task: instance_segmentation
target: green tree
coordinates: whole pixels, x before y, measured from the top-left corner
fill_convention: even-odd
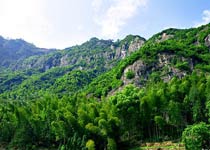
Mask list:
[[[188,126],[184,131],[182,135],[182,139],[185,144],[185,146],[187,150],[190,150],[195,149],[193,150],[209,149],[210,147],[210,143],[209,139],[210,135],[210,125],[206,124],[202,122],[201,123],[192,125],[193,126]]]
[[[86,144],[86,148],[89,150],[95,150],[95,142],[94,141],[90,139],[91,140],[88,140]]]
[[[111,138],[108,138],[107,149],[108,150],[117,150],[117,146],[115,140]]]

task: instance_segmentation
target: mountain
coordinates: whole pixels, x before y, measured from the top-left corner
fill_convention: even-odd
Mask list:
[[[37,47],[32,44],[29,43],[21,39],[4,39],[1,35],[0,38],[0,58],[1,56],[0,68],[1,68],[5,68],[10,67],[19,61],[20,61],[30,56],[37,55],[37,56],[48,53],[48,52],[52,50],[52,49],[37,48]],[[0,71],[1,73],[2,71],[2,69]]]
[[[105,70],[110,68],[115,65],[118,61],[141,47],[145,41],[145,39],[138,36],[137,36],[130,35],[121,41],[114,42],[111,40],[100,40],[96,38],[93,38],[86,42],[81,45],[70,47],[63,50],[56,51],[52,53],[50,53],[46,55],[30,57],[24,60],[19,62],[13,66],[13,70],[35,69],[39,69],[40,70],[45,71],[53,67],[73,66],[73,67],[78,69],[85,70],[89,68],[97,68],[97,67]]]
[[[49,53],[38,56],[34,55],[21,60],[11,65],[8,71],[0,73],[0,142],[8,149],[58,149],[62,150],[73,149],[103,150],[104,149],[114,150],[152,148],[163,149],[158,142],[167,141],[166,149],[172,145],[182,145],[182,148],[189,150],[210,149],[210,138],[210,79],[210,24],[208,24],[197,28],[183,29],[168,29],[156,34],[146,41],[145,39],[138,36],[129,35],[125,39],[114,42],[110,40],[100,40],[95,37],[80,45],[67,48],[63,50],[56,50]],[[153,141],[155,146],[150,146]]]
[[[94,87],[90,93],[94,93],[99,92],[100,97],[104,93],[108,94],[110,92],[112,93],[117,90],[129,84],[134,84],[139,87],[144,86],[148,81],[153,80],[163,80],[164,82],[168,82],[174,77],[181,79],[187,75],[191,74],[193,72],[209,72],[210,56],[210,47],[209,42],[210,34],[209,24],[200,28],[184,29],[183,30],[177,29],[168,29],[161,32],[155,35],[146,42],[141,48],[141,49],[129,57],[120,62],[117,67],[113,68],[110,72],[101,76],[90,84],[90,88]],[[96,84],[102,82],[107,83],[109,81],[107,85]],[[132,76],[128,75],[132,73]]]
[[[19,95],[17,99],[20,95],[16,93],[32,93],[32,91],[36,92],[38,90],[50,90],[61,95],[65,93],[73,93],[79,90],[84,86],[91,82],[93,78],[109,70],[114,66],[122,59],[129,55],[140,48],[144,44],[146,40],[139,36],[129,35],[120,41],[114,42],[110,40],[100,40],[96,38],[93,38],[86,42],[80,45],[67,48],[63,50],[55,50],[46,54],[38,55],[31,56],[21,60],[17,61],[9,67],[11,71],[8,78],[8,73],[2,75],[1,77],[2,79],[0,91],[4,96],[8,97],[7,91],[12,91],[13,94],[10,93],[9,96],[15,98],[12,95]],[[61,82],[67,86],[58,86]],[[73,78],[79,78],[76,76],[80,76],[79,81]],[[34,96],[38,98],[38,95]]]

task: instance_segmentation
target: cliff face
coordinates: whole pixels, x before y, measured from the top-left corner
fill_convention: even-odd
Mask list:
[[[208,48],[209,46],[209,52],[210,50],[210,33],[205,39],[205,44]]]
[[[117,77],[117,80],[122,84],[116,88],[111,89],[110,93],[108,94],[112,95],[118,91],[122,90],[125,86],[129,84],[133,84],[138,87],[144,87],[148,82],[152,83],[161,82],[159,81],[168,82],[174,77],[181,79],[192,74],[193,72],[198,73],[209,74],[210,70],[210,34],[210,24],[198,28],[186,29],[182,30],[176,29],[168,29],[159,33],[155,35],[147,41],[141,49],[133,56],[127,59],[124,64],[122,62],[121,68],[117,68],[116,70],[120,70],[120,77]]]
[[[122,42],[121,46],[114,47],[112,44],[111,48],[115,51],[115,53],[116,58],[126,58],[124,57],[128,56],[133,52],[141,48],[142,46],[145,42],[145,40],[138,36],[136,36],[131,40],[130,41],[125,38],[125,41],[122,41]]]
[[[189,58],[182,57],[178,57],[177,55],[171,53],[163,52],[165,53],[160,53],[158,54],[155,62],[149,64],[140,59],[140,60],[135,61],[133,64],[126,67],[121,78],[124,84],[125,85],[133,83],[137,86],[141,86],[151,77],[155,78],[155,75],[158,74],[162,80],[165,82],[166,82],[170,81],[172,77],[176,76],[179,78],[183,78],[188,72],[193,70],[195,65],[193,59]],[[128,79],[126,74],[130,71],[132,72],[136,75],[131,79]],[[174,63],[175,61],[178,62],[176,61],[182,62],[183,65],[186,65],[187,69],[179,66]]]

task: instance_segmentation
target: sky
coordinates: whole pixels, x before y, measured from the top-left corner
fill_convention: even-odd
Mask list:
[[[148,39],[154,34],[168,28],[187,28],[196,27],[210,22],[210,0],[0,0],[0,35],[6,38],[13,39],[20,38],[34,44],[39,47],[48,48],[57,48],[61,49],[78,44],[80,44],[88,40],[92,37],[97,37],[100,39],[122,39],[129,34],[139,35]]]

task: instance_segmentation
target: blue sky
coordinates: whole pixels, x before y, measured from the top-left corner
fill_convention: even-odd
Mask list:
[[[0,34],[6,38],[21,38],[34,44],[40,47],[53,48],[64,48],[87,41],[92,37],[97,37],[101,39],[123,39],[126,35],[131,34],[139,35],[148,39],[150,37],[154,34],[164,29],[172,27],[179,28],[186,28],[195,27],[200,25],[210,23],[210,0],[140,0],[0,0]]]

